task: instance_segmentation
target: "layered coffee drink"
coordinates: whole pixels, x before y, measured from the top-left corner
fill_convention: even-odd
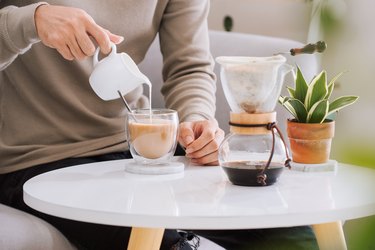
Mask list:
[[[152,159],[156,159],[161,157],[167,154],[173,147],[175,143],[177,126],[173,121],[162,119],[142,119],[142,120],[130,122],[128,126],[129,132],[130,137],[128,139],[135,151],[140,155],[146,158]]]
[[[139,110],[135,110],[127,115],[127,135],[129,148],[134,160],[138,163],[145,165],[152,165],[165,164],[169,162],[173,156],[177,145],[177,134],[179,122],[177,112],[169,109],[143,109]]]

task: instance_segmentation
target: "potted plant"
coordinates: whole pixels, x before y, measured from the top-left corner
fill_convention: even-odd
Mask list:
[[[324,70],[319,74],[313,78],[309,84],[306,81],[298,65],[295,81],[295,88],[287,87],[288,92],[290,96],[280,96],[279,103],[284,107],[292,114],[294,118],[287,121],[287,133],[289,138],[293,161],[299,163],[316,164],[328,162],[331,149],[331,143],[334,133],[335,122],[334,121],[335,113],[343,108],[352,104],[358,99],[358,96],[343,96],[331,101],[330,98],[334,89],[335,81],[341,76],[343,72],[340,73],[328,82],[326,73]]]

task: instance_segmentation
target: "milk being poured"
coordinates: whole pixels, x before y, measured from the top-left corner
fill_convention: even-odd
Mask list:
[[[152,87],[151,83],[146,83],[149,89],[149,108],[150,118],[150,122],[152,122]]]

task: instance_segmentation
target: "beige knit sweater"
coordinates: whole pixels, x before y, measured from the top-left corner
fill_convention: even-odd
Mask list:
[[[126,113],[120,100],[102,101],[89,86],[88,78],[92,70],[92,58],[82,61],[67,61],[55,50],[47,47],[41,43],[37,35],[34,22],[34,12],[39,3],[32,0],[0,0],[0,174],[14,171],[40,164],[70,157],[88,156],[111,152],[118,152],[126,149],[125,120]],[[161,48],[164,59],[163,77],[165,82],[161,91],[164,95],[167,107],[178,110],[181,121],[196,120],[213,117],[215,110],[215,78],[213,74],[213,63],[208,46],[207,17],[209,0],[82,0],[78,1],[66,0],[45,1],[50,4],[79,7],[85,10],[98,24],[116,34],[124,36],[126,40],[116,49],[128,53],[136,63],[141,62],[154,38],[159,33]],[[125,96],[132,107],[142,107],[148,103],[141,87]]]

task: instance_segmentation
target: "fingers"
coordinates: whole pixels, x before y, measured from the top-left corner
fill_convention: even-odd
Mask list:
[[[103,54],[107,54],[110,53],[111,49],[110,39],[109,37],[103,28],[102,28],[95,23],[92,21],[88,23],[87,28],[87,32],[95,39]]]
[[[186,123],[182,123],[180,126],[180,130],[179,141],[182,146],[186,147],[186,157],[190,158],[192,163],[203,165],[218,165],[218,150],[222,141],[223,141],[225,135],[224,131],[219,128],[216,120],[205,120],[207,121],[202,121]]]
[[[111,41],[115,44],[117,44],[121,43],[124,39],[124,37],[117,35],[116,35],[105,29],[96,24],[92,19],[91,21],[87,28],[88,32],[97,42],[103,54],[107,54],[111,52]]]
[[[71,39],[69,40],[67,45],[70,49],[71,54],[73,55],[75,59],[79,60],[83,60],[86,56],[84,52],[82,51],[80,46],[77,41],[75,37],[71,37]]]
[[[55,49],[65,58],[65,59],[70,61],[74,60],[74,57],[71,52],[68,46],[62,46]]]
[[[191,158],[191,162],[195,164],[202,165],[218,165],[218,150],[222,141],[223,141],[224,137],[224,131],[220,129],[216,130],[214,139],[209,142],[202,148],[196,151],[189,153],[187,153],[191,150],[186,149],[187,155],[186,153],[186,157]]]
[[[222,130],[218,130],[215,134],[213,139],[208,142],[205,146],[197,150],[193,151],[192,152],[192,147],[188,146],[190,147],[186,148],[186,153],[188,157],[193,158],[201,158],[205,156],[218,150],[222,141],[224,136],[223,137],[224,132]]]
[[[218,156],[218,152],[214,152],[201,158],[196,159],[198,158],[191,159],[191,163],[198,165],[205,166],[215,166],[219,165]]]
[[[216,131],[220,130],[218,127],[217,121],[215,120],[205,120],[207,121],[203,121],[195,122],[193,126],[193,131],[196,136],[195,135],[196,140],[187,146],[186,151],[188,153],[192,153],[196,151],[200,150],[213,140],[214,140],[216,135]]]
[[[193,123],[189,122],[184,122],[179,125],[179,133],[178,140],[181,146],[185,148],[191,143],[194,141]]]
[[[78,32],[76,36],[76,40],[78,44],[81,51],[82,51],[83,55],[90,56],[92,56],[95,52],[95,47],[89,36],[85,31],[80,31],[82,32]]]
[[[103,54],[108,54],[111,50],[110,42],[119,43],[124,39],[120,36],[115,35],[96,24],[92,17],[82,10],[77,8],[50,5],[46,4],[47,5],[42,5],[37,8],[34,15],[37,32],[43,44],[49,47],[54,48],[67,60],[71,60],[75,59],[80,60],[93,55],[95,51],[95,47],[94,42],[90,39],[90,35],[99,46]]]
[[[186,147],[186,153],[189,155],[194,154],[195,157],[201,157],[204,155],[200,155],[196,152],[201,150],[206,147],[207,148],[215,138],[215,135],[216,129],[211,127],[210,128],[206,128],[203,132],[196,140]]]

